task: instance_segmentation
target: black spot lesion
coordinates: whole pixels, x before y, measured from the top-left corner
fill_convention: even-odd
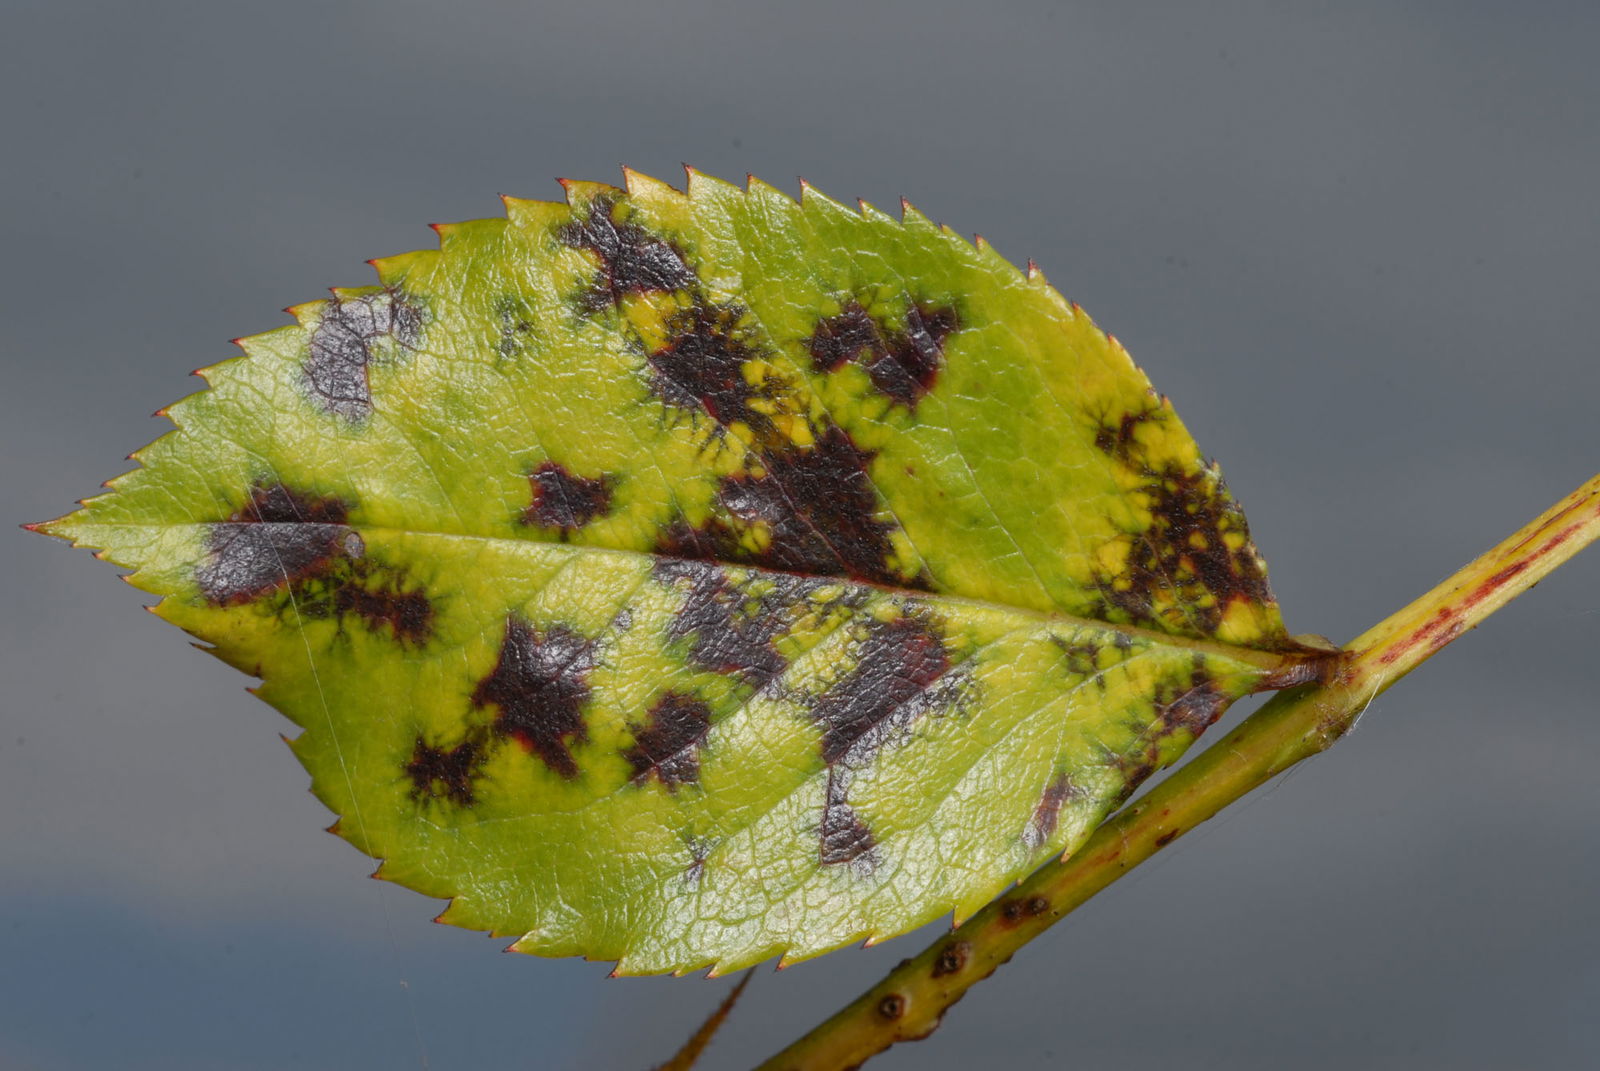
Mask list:
[[[623,751],[623,756],[632,768],[631,782],[643,786],[652,776],[667,790],[675,792],[680,786],[697,782],[699,778],[699,752],[710,730],[711,711],[707,702],[693,695],[669,690],[659,696],[651,706],[644,724],[634,727],[634,743]]]
[[[809,701],[810,715],[822,726],[821,755],[828,772],[820,828],[820,861],[826,865],[845,865],[869,873],[877,864],[876,839],[849,799],[849,789],[856,774],[867,769],[884,749],[904,740],[917,720],[934,712],[953,709],[961,703],[969,683],[953,671],[952,651],[942,623],[923,606],[907,604],[897,617],[867,619],[855,647],[855,664],[847,673]]]
[[[1139,406],[1129,408],[1111,417],[1101,419],[1097,422],[1094,442],[1097,449],[1127,464],[1135,464],[1135,458],[1144,452],[1137,435],[1142,427],[1159,425],[1167,421],[1168,411],[1156,397],[1146,397]]]
[[[1140,435],[1141,427],[1170,421],[1170,410],[1164,403],[1153,401],[1098,424],[1095,446],[1134,474],[1138,482],[1131,495],[1151,517],[1147,527],[1131,527],[1116,538],[1118,569],[1102,569],[1094,580],[1099,594],[1098,617],[1203,636],[1215,635],[1230,605],[1239,600],[1262,606],[1274,603],[1263,563],[1252,544],[1243,511],[1229,494],[1215,466],[1154,458]]]
[[[480,735],[469,735],[466,739],[448,748],[431,745],[423,736],[417,736],[411,756],[404,768],[405,777],[411,782],[410,796],[417,801],[433,800],[446,802],[461,807],[471,807],[476,801],[476,785],[483,772],[489,749]]]
[[[342,627],[352,617],[376,634],[386,634],[401,645],[422,646],[433,635],[436,604],[423,587],[408,584],[404,572],[370,555],[362,537],[347,523],[352,506],[346,499],[296,490],[279,483],[254,486],[245,505],[221,522],[210,525],[206,537],[207,554],[194,573],[197,585],[204,600],[218,607],[258,603],[277,613],[312,619],[334,619]]]
[[[617,478],[605,473],[591,477],[577,475],[558,463],[547,461],[540,464],[529,476],[532,492],[531,504],[520,513],[519,520],[524,525],[556,529],[564,539],[610,512]]]
[[[740,469],[719,479],[709,516],[690,525],[681,515],[664,525],[655,544],[658,553],[911,587],[928,587],[929,577],[893,540],[898,524],[888,519],[868,471],[875,455],[818,408],[798,373],[790,374],[743,306],[713,299],[678,245],[636,222],[623,194],[606,194],[575,210],[583,214],[554,230],[559,243],[591,252],[599,262],[598,277],[579,301],[589,313],[616,306],[626,294],[671,294],[651,305],[660,323],[647,332],[623,317],[621,329],[642,363],[642,381],[669,421],[688,421],[711,444],[736,450]],[[830,335],[824,324],[814,338],[814,361],[860,360],[880,392],[909,408],[928,391],[942,366],[944,343],[960,325],[953,307],[913,302],[898,323],[875,324],[857,304],[847,308]]]
[[[771,569],[920,589],[932,583],[922,570],[908,573],[899,563],[892,537],[897,525],[881,517],[877,493],[868,472],[874,453],[858,446],[845,430],[829,423],[812,444],[774,449],[761,453],[747,470],[722,477],[714,500],[719,509],[697,527],[680,518],[661,529],[655,550],[674,556],[750,564]]]
[[[753,689],[762,689],[786,670],[787,662],[774,643],[802,615],[811,611],[810,597],[829,583],[819,578],[777,574],[734,580],[722,567],[703,561],[668,558],[658,562],[653,570],[656,580],[685,590],[684,602],[667,625],[667,638],[672,643],[688,642],[687,664],[697,669],[736,677]]]
[[[467,808],[477,801],[477,787],[490,761],[509,744],[540,759],[546,767],[564,779],[576,779],[581,771],[572,750],[589,739],[585,715],[591,695],[589,676],[599,663],[600,644],[559,623],[540,629],[515,613],[507,615],[495,666],[476,683],[470,699],[471,709],[490,711],[489,719],[468,716],[461,740],[445,747],[420,734],[402,768],[414,800],[445,802]],[[667,746],[666,732],[681,729],[688,714],[664,708],[654,736],[646,725],[636,746],[642,754],[660,752],[662,784],[693,778],[697,760]]]
[[[919,566],[901,561],[892,537],[898,526],[887,518],[869,471],[876,453],[860,446],[846,430],[823,415],[800,411],[796,384],[782,374],[755,340],[742,331],[742,311],[726,306],[698,304],[672,314],[666,344],[647,355],[653,391],[667,406],[711,417],[719,435],[735,425],[746,429],[741,469],[719,480],[712,515],[695,528],[678,519],[663,530],[657,548],[660,552],[908,587],[926,587],[931,582]],[[790,434],[797,423],[805,429],[803,437]]]
[[[1048,842],[1057,829],[1063,808],[1069,803],[1083,798],[1088,794],[1075,783],[1067,772],[1059,771],[1047,782],[1023,831],[1022,839],[1028,849],[1036,850]]]
[[[713,420],[717,435],[733,424],[743,425],[758,444],[775,445],[781,438],[772,416],[792,389],[791,382],[771,369],[754,384],[746,369],[753,362],[765,362],[765,352],[745,324],[745,311],[739,306],[697,300],[671,311],[665,320],[665,342],[647,354],[651,391],[665,404],[696,417],[702,414]]]
[[[815,371],[832,372],[852,361],[864,367],[877,392],[908,409],[914,409],[921,398],[931,391],[944,364],[946,341],[961,328],[960,316],[952,305],[913,301],[899,323],[879,323],[857,299],[845,300],[839,313],[819,320],[806,344]]]
[[[371,633],[387,635],[402,646],[421,647],[433,636],[437,611],[435,602],[422,587],[407,586],[403,571],[368,559],[352,562],[344,577],[330,579],[303,591],[297,601],[298,610],[307,617],[330,617],[342,624],[353,615]]]
[[[692,289],[698,280],[678,246],[628,218],[623,202],[619,196],[600,196],[589,202],[584,218],[572,220],[557,229],[557,238],[563,245],[593,253],[600,263],[596,279],[577,297],[580,307],[591,314],[616,306],[629,293],[669,292]]]
[[[1196,739],[1225,712],[1233,699],[1222,691],[1206,668],[1203,658],[1196,657],[1187,676],[1176,680],[1164,679],[1158,688],[1155,698],[1157,723],[1161,736],[1184,732]]]
[[[866,618],[854,652],[855,663],[847,674],[813,699],[811,714],[823,726],[822,757],[829,766],[841,763],[854,767],[865,767],[881,749],[943,698],[934,687],[951,670],[952,662],[943,627],[930,610],[908,605],[903,613],[886,619]]]
[[[496,666],[478,682],[471,699],[474,708],[496,708],[491,730],[498,738],[515,740],[526,750],[538,756],[550,770],[567,779],[576,778],[580,772],[571,748],[587,741],[585,711],[591,695],[589,676],[599,663],[599,643],[559,623],[541,630],[515,613],[507,616]]]
[[[830,770],[826,786],[824,807],[819,828],[820,842],[819,860],[825,866],[848,866],[862,873],[869,873],[877,867],[876,839],[847,798],[849,780],[847,776],[834,770]]]
[[[853,578],[890,585],[905,580],[893,566],[892,523],[880,518],[877,493],[868,473],[874,453],[859,447],[844,429],[829,424],[809,447],[771,451],[761,456],[761,471],[724,477],[717,496],[726,513],[747,527],[761,525],[766,531],[762,549],[745,554],[752,563],[776,569]]]
[[[834,372],[850,361],[865,363],[884,349],[882,330],[859,301],[852,299],[846,302],[839,313],[819,320],[807,344],[813,367],[819,373]]]
[[[1139,740],[1134,748],[1118,753],[1107,750],[1103,752],[1103,764],[1115,771],[1123,786],[1108,800],[1108,811],[1115,811],[1130,799],[1144,782],[1161,768],[1161,756],[1158,735],[1147,734]]]
[[[373,408],[368,369],[374,355],[374,346],[381,340],[391,340],[404,349],[414,349],[420,340],[423,324],[422,309],[399,290],[389,289],[355,298],[337,298],[329,302],[310,337],[308,354],[303,367],[304,381],[314,401],[325,411],[356,424],[370,416]]]
[[[222,521],[209,525],[206,538],[206,559],[197,567],[195,577],[202,595],[213,605],[226,606],[247,603],[294,584],[327,575],[343,560],[362,555],[364,548],[359,537],[346,525],[351,505],[341,498],[298,491],[277,482],[253,487],[246,503]]]

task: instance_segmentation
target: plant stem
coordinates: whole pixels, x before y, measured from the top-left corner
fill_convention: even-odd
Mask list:
[[[1596,476],[1535,520],[1418,599],[1352,641],[1328,682],[1281,692],[1222,739],[1103,824],[1070,858],[1049,863],[917,956],[901,963],[875,986],[766,1063],[762,1071],[833,1071],[854,1067],[899,1041],[923,1038],[935,1030],[949,1007],[1047,928],[1166,845],[1291,766],[1327,749],[1350,729],[1372,698],[1600,536],[1600,476]]]

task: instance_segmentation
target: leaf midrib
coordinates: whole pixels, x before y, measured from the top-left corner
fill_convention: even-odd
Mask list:
[[[1172,634],[1148,628],[959,595],[918,590],[823,574],[794,572],[717,559],[687,559],[704,561],[708,564],[771,575],[792,576],[884,591],[906,599],[928,599],[988,611],[1019,615],[1040,622],[1118,634],[1153,644],[1231,659],[1272,672],[1315,656],[1315,652],[1282,652]],[[673,556],[638,550],[470,533],[343,523],[323,525],[346,528],[356,532],[519,546],[542,546],[569,553],[620,556],[628,559],[677,560]],[[82,537],[95,528],[165,530],[210,528],[218,524],[232,523],[257,527],[296,527],[317,522],[293,521],[284,522],[228,521],[153,523],[118,521],[89,521],[73,524],[71,515],[47,526],[47,530],[82,547],[86,542]],[[108,561],[139,571],[144,565],[107,554]]]

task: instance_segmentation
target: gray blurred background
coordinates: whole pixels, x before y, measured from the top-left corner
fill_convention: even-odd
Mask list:
[[[184,373],[233,354],[225,340],[286,323],[278,308],[372,276],[361,260],[433,243],[423,224],[499,213],[495,193],[556,197],[555,175],[616,180],[620,162],[674,181],[679,163],[893,205],[897,196],[1045,271],[1134,352],[1244,500],[1291,628],[1348,639],[1523,523],[1600,468],[1596,311],[1600,304],[1600,8],[1592,4],[677,3],[84,3],[7,0],[0,40],[0,294],[4,712],[0,727],[0,1068],[643,1068],[666,1057],[725,990],[726,980],[605,980],[605,965],[499,955],[495,941],[428,923],[438,903],[364,878],[371,863],[319,829],[329,821],[277,734],[288,723],[242,692],[246,680],[188,646],[103,565],[10,526],[61,514],[167,426],[146,414],[200,385]],[[955,1009],[934,1039],[895,1050],[873,1068],[1569,1068],[1600,1065],[1600,552],[1590,552],[1377,701],[1349,740],[1178,844],[1032,946]],[[930,940],[934,930],[758,977],[703,1067],[748,1067]]]

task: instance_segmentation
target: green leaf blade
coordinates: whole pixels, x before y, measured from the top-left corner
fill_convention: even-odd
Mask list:
[[[265,682],[258,693],[306,730],[292,745],[347,840],[384,861],[380,875],[451,901],[443,920],[516,937],[519,950],[619,960],[619,972],[731,970],[777,954],[795,959],[902,932],[951,910],[964,916],[1048,856],[1072,849],[1150,773],[1173,760],[1234,698],[1281,683],[1306,654],[1286,635],[1241,514],[1172,412],[1117,345],[1043,283],[914,214],[902,225],[808,193],[801,204],[757,183],[747,192],[692,173],[688,196],[630,172],[628,189],[568,183],[569,205],[508,201],[508,217],[440,228],[442,249],[376,261],[381,283],[293,309],[299,325],[241,341],[247,355],[205,371],[211,388],[170,407],[178,429],[138,454],[143,465],[46,531],[97,547],[163,600],[157,611]]]

